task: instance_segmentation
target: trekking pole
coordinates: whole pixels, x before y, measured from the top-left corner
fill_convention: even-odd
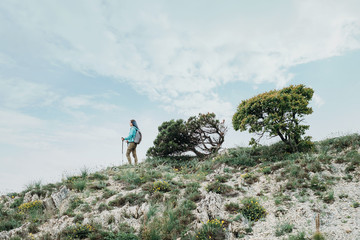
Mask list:
[[[121,166],[123,163],[123,146],[124,140],[122,140],[122,153]]]

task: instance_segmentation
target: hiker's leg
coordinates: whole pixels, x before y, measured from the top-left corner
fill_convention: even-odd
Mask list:
[[[126,156],[128,160],[128,163],[131,164],[130,152],[132,151],[131,146],[131,142],[128,146],[126,153]]]
[[[137,144],[134,143],[134,147],[132,151],[133,157],[134,157],[135,165],[139,164],[138,163],[138,159],[137,157],[136,150]]]

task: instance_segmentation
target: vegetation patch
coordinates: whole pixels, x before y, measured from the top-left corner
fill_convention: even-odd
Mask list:
[[[265,217],[267,213],[264,207],[261,206],[256,198],[250,197],[252,198],[246,198],[242,200],[243,206],[240,210],[244,217],[246,217],[248,220],[256,222],[257,221],[260,219]]]
[[[121,207],[125,205],[127,203],[129,203],[129,205],[138,205],[146,201],[144,198],[144,193],[138,193],[140,194],[133,193],[131,193],[124,196],[120,196],[115,199],[115,200],[109,202],[109,206]]]
[[[225,222],[218,219],[211,219],[213,220],[208,220],[207,223],[203,224],[202,228],[198,231],[196,233],[195,238],[201,240],[210,240],[208,239],[217,240],[222,240],[226,238],[226,229],[223,225],[224,223]]]
[[[240,208],[239,204],[231,202],[232,203],[229,203],[225,204],[225,210],[233,214],[238,213],[240,209]]]
[[[230,186],[216,181],[216,182],[211,183],[207,185],[206,189],[208,192],[212,192],[220,194],[227,195],[231,194],[233,192],[233,188]]]

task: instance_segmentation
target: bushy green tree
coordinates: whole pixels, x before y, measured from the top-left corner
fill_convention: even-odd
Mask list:
[[[181,119],[163,122],[158,128],[159,132],[154,142],[154,146],[148,149],[147,156],[157,157],[178,156],[188,152],[193,152],[196,156],[203,157],[216,152],[220,149],[222,144],[224,141],[225,134],[227,129],[224,124],[224,121],[220,122],[214,113],[208,113],[206,114],[200,114],[197,116],[190,117],[186,122]]]
[[[257,145],[261,138],[267,133],[270,137],[278,136],[289,148],[290,151],[297,151],[300,145],[310,142],[310,137],[302,137],[307,129],[309,129],[309,125],[303,125],[300,123],[304,120],[304,116],[312,113],[313,112],[312,108],[308,106],[309,102],[312,98],[314,92],[313,89],[305,87],[304,85],[291,85],[291,86],[278,90],[274,90],[260,94],[247,100],[243,100],[239,105],[236,112],[233,116],[232,122],[235,130],[245,131],[247,130],[251,133],[255,133],[259,136],[258,139],[251,138],[250,145]]]
[[[149,148],[147,152],[147,156],[158,156],[162,157],[167,156],[173,156],[180,155],[189,149],[191,144],[191,139],[189,134],[186,128],[186,122],[181,119],[176,120],[172,120],[163,122],[158,128],[158,134],[156,138],[153,143],[154,147]]]

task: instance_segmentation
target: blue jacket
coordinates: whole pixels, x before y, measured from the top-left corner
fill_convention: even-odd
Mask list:
[[[123,139],[128,140],[128,142],[134,142],[137,129],[135,126],[132,126],[130,129],[129,136]]]

